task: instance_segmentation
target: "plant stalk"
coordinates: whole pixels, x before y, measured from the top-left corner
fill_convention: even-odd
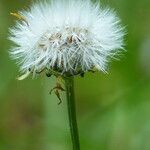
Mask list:
[[[76,114],[75,98],[74,91],[74,78],[72,77],[68,77],[70,78],[65,78],[66,91],[67,101],[67,107],[68,111],[69,123],[71,135],[73,150],[80,150],[80,147],[79,136],[77,123]]]

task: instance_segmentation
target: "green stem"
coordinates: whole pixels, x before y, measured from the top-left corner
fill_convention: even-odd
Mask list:
[[[73,148],[73,150],[80,150],[80,146],[79,139],[78,129],[76,117],[76,109],[75,104],[74,89],[74,78],[72,77],[68,77],[70,78],[65,78],[66,89],[67,101],[67,105],[68,111],[69,121],[71,136]]]

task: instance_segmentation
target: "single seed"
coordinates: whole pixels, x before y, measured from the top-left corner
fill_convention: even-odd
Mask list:
[[[68,37],[67,41],[68,39],[68,43],[70,43],[70,45],[73,41],[73,36],[69,37]]]

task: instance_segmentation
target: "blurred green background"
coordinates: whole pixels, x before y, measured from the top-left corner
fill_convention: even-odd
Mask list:
[[[128,33],[126,37],[126,52],[122,55],[120,61],[114,61],[110,66],[109,74],[98,73],[94,74],[89,73],[83,78],[77,77],[75,80],[75,89],[77,105],[77,112],[80,135],[81,146],[82,150],[150,150],[150,0],[102,0],[103,6],[111,6],[117,11],[121,18],[123,23],[126,27]],[[0,0],[0,150],[72,150],[71,145],[66,108],[65,96],[63,93],[63,103],[59,106],[57,105],[58,101],[55,95],[50,95],[48,94],[50,90],[55,84],[55,78],[47,78],[44,76],[33,79],[30,78],[20,82],[20,81],[15,80],[19,73],[16,63],[10,59],[8,51],[9,51],[11,44],[7,39],[8,35],[8,28],[14,25],[15,18],[10,16],[10,12],[15,12],[30,5],[31,0]]]

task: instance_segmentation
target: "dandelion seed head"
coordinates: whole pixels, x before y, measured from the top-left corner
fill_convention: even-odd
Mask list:
[[[50,2],[39,2],[31,6],[29,10],[19,12],[19,14],[23,19],[17,22],[15,27],[10,29],[10,39],[17,45],[12,48],[10,52],[12,57],[17,60],[23,73],[29,72],[29,71],[35,74],[39,73],[43,70],[52,70],[64,75],[68,74],[73,75],[80,73],[86,72],[95,68],[106,73],[108,62],[110,58],[114,58],[118,52],[123,49],[123,41],[124,33],[123,29],[120,24],[120,21],[116,14],[112,10],[108,9],[102,9],[99,3],[94,4],[89,0],[86,1],[82,0],[53,0]]]

